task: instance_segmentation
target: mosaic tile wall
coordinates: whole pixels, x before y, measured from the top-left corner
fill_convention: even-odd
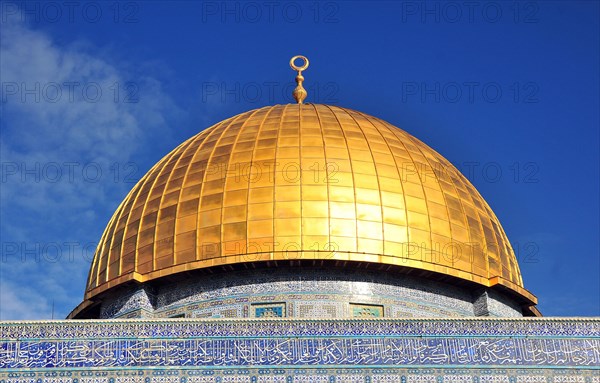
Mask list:
[[[127,371],[117,370],[98,372],[66,372],[53,374],[45,373],[15,373],[3,379],[0,371],[0,383],[38,383],[42,382],[53,383],[600,383],[600,377],[597,370],[579,370],[507,369],[428,369],[424,370],[395,368],[389,369],[346,369],[325,368],[313,370],[287,369],[268,370],[262,369],[238,369],[202,371],[192,370]]]
[[[132,312],[136,313],[136,317],[141,318],[149,318],[154,317],[154,308],[156,305],[156,292],[148,287],[140,287],[115,296],[111,296],[101,307],[100,318],[107,318],[128,317]]]
[[[519,319],[471,319],[390,320],[386,319],[344,320],[254,319],[232,320],[111,320],[32,322],[0,322],[0,383],[35,382],[88,383],[247,382],[430,382],[434,383],[453,382],[491,383],[562,382],[600,383],[600,319],[523,318]]]
[[[488,290],[486,291],[488,311],[492,316],[507,317],[514,317],[514,313],[518,310],[520,310],[518,306],[505,297],[492,290]]]
[[[522,317],[520,309],[506,298],[492,292],[488,295],[485,290],[471,291],[444,283],[423,279],[362,271],[356,272],[321,269],[267,269],[231,273],[162,285],[153,290],[146,287],[126,292],[104,303],[101,309],[101,318],[134,317],[165,317],[180,316],[202,318],[234,318],[257,317],[253,305],[284,302],[283,316],[303,318],[349,318],[354,316],[351,304],[377,305],[384,307],[379,316],[394,318],[421,317],[454,317],[475,316]]]

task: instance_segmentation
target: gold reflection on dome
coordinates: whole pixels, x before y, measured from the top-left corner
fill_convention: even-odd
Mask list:
[[[514,252],[496,216],[468,180],[442,156],[414,137],[382,120],[356,111],[332,106],[308,104],[291,104],[267,107],[244,113],[221,122],[187,140],[157,163],[128,194],[108,224],[96,252],[89,275],[86,299],[129,280],[146,281],[183,271],[221,265],[257,261],[307,259],[357,261],[396,265],[441,273],[489,286],[499,284],[534,302],[536,298],[524,289]]]

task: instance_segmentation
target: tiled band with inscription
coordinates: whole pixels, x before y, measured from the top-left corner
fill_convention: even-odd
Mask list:
[[[71,382],[249,382],[258,381],[305,382],[320,381],[395,382],[400,380],[386,380],[385,376],[417,376],[406,381],[458,381],[483,382],[473,377],[497,376],[498,381],[539,381],[592,382],[600,371],[600,319],[539,319],[506,319],[332,320],[251,319],[237,320],[119,320],[35,322],[5,322],[0,325],[0,380],[5,383],[42,381]],[[522,371],[533,372],[543,380],[528,380]],[[456,369],[466,370],[462,379],[454,380]]]

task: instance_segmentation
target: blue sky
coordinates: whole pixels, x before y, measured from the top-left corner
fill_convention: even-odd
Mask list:
[[[295,54],[307,55],[312,63],[305,73],[308,102],[333,104],[356,109],[386,120],[421,139],[449,159],[471,180],[497,214],[517,253],[526,288],[538,296],[540,310],[547,316],[600,316],[599,181],[599,92],[600,8],[598,2],[443,2],[433,1],[363,2],[129,2],[4,2],[0,4],[0,79],[2,84],[0,218],[0,320],[62,318],[81,301],[93,249],[112,213],[131,187],[158,160],[186,138],[227,117],[266,105],[291,102],[293,74],[287,62]]]

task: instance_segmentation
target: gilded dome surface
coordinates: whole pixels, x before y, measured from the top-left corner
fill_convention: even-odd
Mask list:
[[[446,159],[410,134],[380,119],[352,110],[333,106],[309,104],[292,104],[266,107],[244,113],[221,122],[188,139],[157,163],[138,183],[119,206],[101,238],[90,270],[85,297],[90,298],[110,288],[132,280],[143,282],[184,271],[239,263],[303,259],[351,261],[393,265],[439,273],[486,286],[501,285],[534,303],[535,298],[524,288],[514,252],[496,216],[471,183]]]

